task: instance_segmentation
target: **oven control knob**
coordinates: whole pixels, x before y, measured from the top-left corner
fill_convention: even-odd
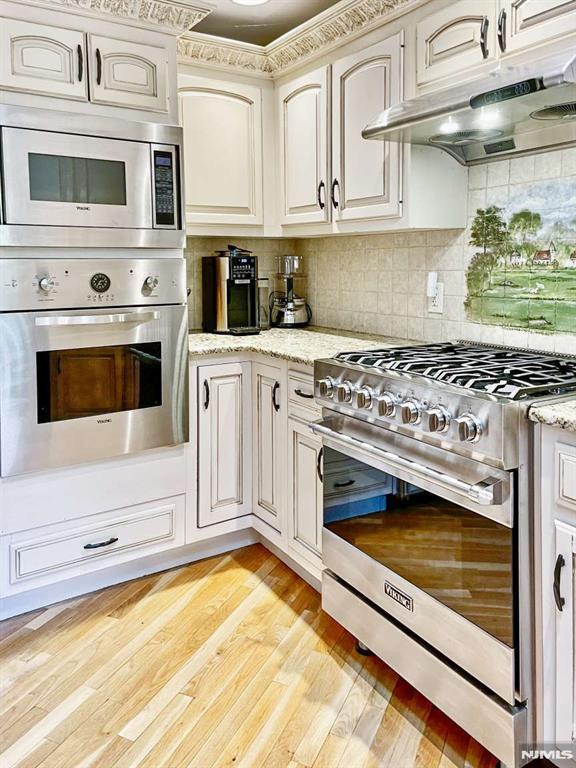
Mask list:
[[[362,387],[357,390],[356,395],[356,404],[359,409],[370,410],[372,406],[374,398],[372,389],[368,387]]]
[[[438,433],[446,432],[449,427],[451,419],[450,413],[443,406],[437,406],[426,411],[425,414],[427,418],[427,428],[429,432]]]
[[[331,398],[334,394],[334,381],[331,377],[327,377],[318,381],[318,390],[321,397],[327,397]]]
[[[45,293],[49,293],[53,290],[55,286],[55,282],[53,278],[45,276],[40,279],[38,284],[40,289]]]
[[[420,420],[421,412],[419,404],[413,400],[406,400],[402,405],[401,412],[401,416],[403,424],[417,424]]]
[[[336,399],[341,403],[350,403],[352,400],[352,387],[350,382],[344,381],[336,386]]]
[[[150,276],[146,277],[145,281],[144,282],[145,287],[150,290],[154,290],[158,285],[158,278],[150,275]]]
[[[458,427],[458,437],[461,442],[474,442],[478,440],[482,434],[483,428],[479,420],[472,414],[466,414],[454,420]]]
[[[394,415],[396,407],[396,401],[394,395],[390,393],[383,393],[378,399],[378,415],[386,417],[390,417]]]

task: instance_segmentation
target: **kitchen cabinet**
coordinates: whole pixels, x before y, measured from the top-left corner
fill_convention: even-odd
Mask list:
[[[401,87],[402,35],[398,34],[335,62],[332,69],[332,168],[331,199],[335,221],[396,217],[401,215],[401,149],[398,143],[367,141],[362,138],[362,129],[380,113],[401,100]]]
[[[23,92],[84,101],[88,100],[87,74],[84,33],[76,30],[66,29],[9,18],[0,18],[0,87]]]
[[[503,25],[504,37],[504,49],[507,54],[512,54],[522,50],[532,50],[536,46],[573,35],[576,31],[576,6],[573,0],[500,0],[501,13],[500,20]]]
[[[576,573],[575,564],[576,542],[576,523],[571,525],[555,520],[555,554],[552,580],[555,597],[555,619],[556,641],[555,655],[556,663],[555,686],[555,704],[556,720],[555,739],[556,743],[569,743],[576,744],[576,689],[575,685],[576,611],[575,599],[576,595]]]
[[[253,363],[253,392],[254,414],[253,420],[254,454],[254,514],[280,533],[283,529],[283,515],[285,496],[286,432],[286,409],[282,367],[259,363]]]
[[[168,62],[166,49],[93,34],[88,36],[89,53],[90,97],[93,103],[113,105],[150,111],[167,112],[167,92]]]
[[[179,80],[179,102],[185,149],[184,160],[186,220],[188,224],[228,224],[263,225],[263,150],[262,93],[259,87],[181,74]]]
[[[482,0],[458,0],[425,15],[416,25],[416,44],[417,50],[416,73],[416,86],[419,91],[435,89],[482,74],[487,64],[493,66],[498,54],[497,34],[498,12],[498,2],[486,2]]]
[[[251,408],[250,363],[232,362],[213,365],[199,366],[197,371],[198,397],[197,409],[198,417],[198,526],[203,527],[251,514]]]
[[[329,95],[329,66],[323,66],[280,86],[277,93],[277,108],[279,131],[281,195],[281,224],[326,222],[330,219],[329,191],[328,113]]]

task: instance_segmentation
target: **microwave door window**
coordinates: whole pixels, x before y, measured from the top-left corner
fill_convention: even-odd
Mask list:
[[[43,351],[36,354],[37,370],[37,412],[39,424],[162,406],[162,350],[160,341],[140,344]]]
[[[509,646],[513,646],[514,625],[513,582],[513,530],[327,447],[324,452],[324,527]]]
[[[125,162],[119,161],[35,153],[28,153],[30,199],[36,201],[48,201],[92,205],[96,204],[120,206],[126,206],[126,175]]]

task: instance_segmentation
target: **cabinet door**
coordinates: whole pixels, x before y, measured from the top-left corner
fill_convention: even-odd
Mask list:
[[[89,35],[90,79],[91,102],[159,112],[167,112],[167,86],[168,66],[167,53],[164,48],[141,44],[95,35]]]
[[[485,63],[494,61],[497,57],[496,31],[497,15],[497,2],[480,2],[476,0],[458,0],[447,7],[432,13],[423,19],[417,26],[417,88],[424,89],[441,88],[451,82],[465,80],[476,69],[482,71]]]
[[[574,554],[576,550],[576,528],[556,520],[555,528],[556,554],[554,565],[554,574],[548,574],[554,590],[556,623],[556,743],[568,743],[576,741],[576,683],[575,646],[576,640],[575,573]]]
[[[544,43],[550,40],[574,34],[576,30],[576,3],[572,0],[502,0],[502,10],[505,14],[506,43],[505,52],[512,53]]]
[[[401,76],[402,36],[399,34],[362,51],[339,60],[333,65],[332,84],[332,100],[333,178],[331,192],[333,215],[336,220],[354,220],[367,218],[396,217],[401,215],[400,174],[400,145],[396,143],[364,140],[362,136],[362,129],[386,108],[399,102],[401,97]]]
[[[81,31],[63,29],[12,19],[0,18],[0,87],[12,90],[87,101],[85,49],[84,35]]]
[[[253,400],[255,404],[254,423],[254,478],[255,500],[254,513],[277,531],[282,532],[282,514],[284,506],[285,486],[285,450],[286,432],[285,425],[286,413],[285,394],[281,385],[282,369],[278,367],[256,363],[253,367]]]
[[[251,493],[250,436],[250,363],[230,363],[198,367],[198,525],[202,527],[250,514]]]
[[[240,224],[259,225],[263,223],[262,111],[261,107],[262,95],[259,87],[216,81],[197,77],[181,76],[179,80],[180,113],[184,140],[184,166],[186,201],[186,221],[192,224]]]
[[[290,418],[288,429],[288,443],[289,447],[288,468],[288,525],[289,547],[319,567],[321,563],[321,540],[323,503],[321,441],[312,434],[306,425]]]
[[[278,112],[280,129],[281,167],[281,199],[283,224],[321,222],[329,221],[330,207],[327,202],[329,182],[328,147],[328,99],[329,67],[322,67],[302,77],[280,86],[278,90]]]

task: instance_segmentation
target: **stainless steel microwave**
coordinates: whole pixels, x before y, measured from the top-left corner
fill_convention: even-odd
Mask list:
[[[178,127],[125,121],[42,110],[0,107],[1,164],[0,171],[2,184],[0,246],[79,246],[181,248],[185,242],[181,187],[182,130]]]

